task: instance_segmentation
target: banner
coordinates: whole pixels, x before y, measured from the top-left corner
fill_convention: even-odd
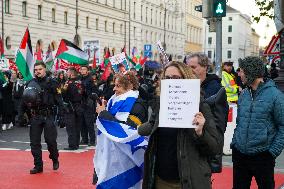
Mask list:
[[[81,49],[89,55],[89,61],[94,62],[90,60],[93,60],[94,56],[94,53],[95,55],[96,61],[96,65],[100,65],[100,44],[99,40],[85,40],[83,43],[83,49]],[[96,54],[94,52],[96,49]]]

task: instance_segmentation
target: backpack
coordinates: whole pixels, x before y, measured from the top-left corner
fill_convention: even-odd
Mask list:
[[[222,87],[216,94],[211,96],[204,100],[209,105],[215,121],[217,130],[222,136],[222,140],[221,144],[223,149],[224,141],[224,134],[226,130],[228,118],[228,114],[229,108],[227,101],[226,91],[224,87]],[[208,160],[211,170],[212,173],[220,173],[222,170],[222,157],[223,153],[221,151],[220,153],[214,156],[209,157]]]

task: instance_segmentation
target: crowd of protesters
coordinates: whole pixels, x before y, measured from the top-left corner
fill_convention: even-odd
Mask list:
[[[119,64],[117,74],[110,66],[104,69],[110,69],[108,77],[103,80],[101,77],[103,72],[99,69],[93,70],[87,66],[81,66],[80,70],[70,67],[67,71],[45,72],[46,67],[43,63],[34,65],[44,70],[43,77],[40,70],[36,76],[36,82],[42,82],[41,78],[51,77],[58,87],[51,94],[60,96],[63,103],[59,102],[59,110],[50,114],[58,114],[57,121],[59,127],[66,127],[69,145],[65,150],[78,150],[80,144],[95,146],[97,142],[95,131],[95,121],[97,116],[101,127],[99,131],[104,133],[105,119],[114,124],[127,124],[137,130],[140,135],[149,137],[149,145],[145,152],[145,160],[144,173],[143,188],[211,188],[211,174],[222,172],[222,152],[228,112],[228,105],[233,103],[238,104],[237,126],[232,141],[234,172],[234,189],[242,189],[249,188],[251,179],[254,175],[260,188],[274,188],[274,175],[275,158],[280,154],[284,147],[284,108],[284,96],[276,87],[273,80],[278,77],[277,65],[272,64],[269,72],[260,58],[254,57],[248,57],[240,60],[240,67],[235,71],[233,62],[224,62],[222,66],[222,77],[208,73],[212,64],[206,55],[197,53],[185,58],[184,63],[172,61],[161,69],[144,68],[140,70],[133,68],[126,70],[125,64]],[[199,78],[201,82],[201,89],[200,110],[196,113],[193,123],[197,127],[193,130],[189,129],[170,129],[159,128],[160,81],[164,79],[194,79]],[[22,112],[24,90],[30,83],[23,80],[21,73],[13,70],[4,72],[4,81],[0,79],[0,94],[1,132],[11,129],[15,126],[25,127],[31,125],[31,121],[36,115],[29,111]],[[123,104],[116,108],[116,101],[128,101],[123,99],[123,95],[127,97],[134,95],[136,101],[127,104],[129,112],[123,112]],[[36,159],[34,152],[35,166],[30,173],[34,174],[42,172],[42,160]],[[96,171],[101,171],[100,166],[106,166],[97,164],[94,173],[93,183],[102,182],[103,178],[98,178]],[[59,169],[58,151],[54,155],[53,164],[53,170]],[[135,108],[134,104],[138,99],[145,109]],[[124,117],[122,113],[128,113],[137,112],[134,117]],[[258,166],[259,158],[266,162],[267,167]],[[49,115],[49,109],[39,109]],[[113,167],[112,163],[108,162],[107,167]],[[250,121],[247,117],[246,113],[250,113]],[[147,118],[148,111],[152,113]],[[197,171],[193,175],[191,170]],[[142,112],[144,117],[140,119]],[[245,132],[252,135],[244,135]],[[246,166],[248,162],[252,166]],[[265,97],[262,93],[268,94]]]

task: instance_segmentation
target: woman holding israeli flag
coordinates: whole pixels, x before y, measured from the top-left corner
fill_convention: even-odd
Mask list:
[[[145,153],[143,189],[211,189],[211,170],[207,160],[210,155],[214,155],[220,152],[221,148],[221,138],[216,129],[216,125],[212,114],[209,105],[203,102],[202,93],[201,96],[198,113],[197,111],[194,118],[191,123],[197,127],[193,128],[175,128],[159,127],[159,108],[160,110],[159,93],[158,95],[156,109],[152,114],[149,122],[142,124],[138,129],[138,133],[144,136],[150,136],[149,140],[149,144]],[[162,79],[195,79],[191,69],[181,62],[171,62],[163,69]]]
[[[106,107],[104,102],[97,105],[97,109],[98,117],[96,122],[98,130],[97,143],[94,159],[95,175],[95,181],[97,185],[97,189],[108,189],[112,188],[119,189],[126,189],[131,188],[138,189],[142,188],[144,157],[145,150],[148,144],[144,137],[138,136],[137,127],[147,121],[148,116],[147,113],[148,112],[147,108],[140,99],[138,90],[139,84],[137,79],[133,73],[128,72],[124,74],[119,74],[114,77],[114,81],[115,85],[113,89],[115,93],[109,100]]]

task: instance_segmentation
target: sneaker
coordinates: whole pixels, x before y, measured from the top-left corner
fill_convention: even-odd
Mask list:
[[[2,129],[4,132],[7,128],[7,124],[2,124]]]
[[[12,122],[8,125],[7,130],[8,130],[13,128],[13,123]]]

